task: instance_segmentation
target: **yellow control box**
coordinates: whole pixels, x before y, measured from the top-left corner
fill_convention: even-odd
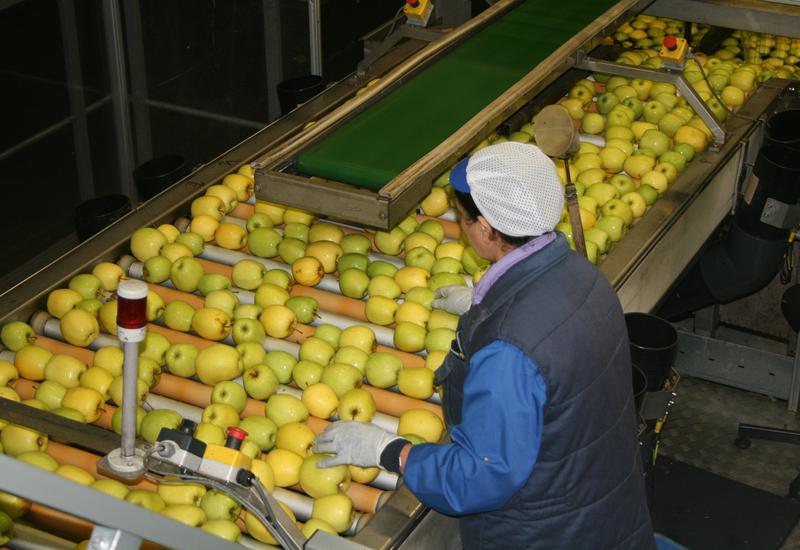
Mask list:
[[[686,40],[682,38],[678,38],[670,35],[664,38],[659,54],[662,59],[670,61],[679,62],[683,61],[687,51],[688,45]]]
[[[404,7],[404,15],[406,16],[408,24],[419,26],[427,26],[429,20],[433,9],[433,4],[428,0],[416,0],[412,1],[408,1]]]
[[[251,458],[237,450],[225,447],[219,445],[209,444],[203,457],[206,460],[210,460],[225,464],[235,468],[244,468],[249,469],[252,463]]]

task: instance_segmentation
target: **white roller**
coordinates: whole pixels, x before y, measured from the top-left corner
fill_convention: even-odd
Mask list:
[[[184,418],[199,424],[202,420],[203,409],[166,397],[152,393],[148,393],[144,400],[144,404],[148,406],[152,409],[168,409],[176,411]]]

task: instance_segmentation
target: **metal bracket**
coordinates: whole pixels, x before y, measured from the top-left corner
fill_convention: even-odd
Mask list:
[[[120,530],[99,526],[95,526],[92,532],[88,546],[93,550],[139,550],[142,540],[140,537]]]
[[[760,219],[761,222],[778,228],[789,228],[796,227],[800,221],[800,205],[791,205],[770,197],[765,202]]]
[[[686,100],[710,130],[714,138],[714,142],[708,147],[712,151],[717,151],[725,143],[726,133],[710,109],[680,72],[676,72],[669,70],[659,70],[627,65],[589,57],[583,50],[577,50],[574,57],[574,67],[585,70],[622,76],[630,78],[640,78],[675,84],[677,90]]]

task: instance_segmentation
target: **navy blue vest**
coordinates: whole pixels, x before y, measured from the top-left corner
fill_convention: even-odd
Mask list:
[[[481,303],[472,307],[459,321],[458,335],[462,353],[451,352],[437,372],[437,379],[444,387],[444,409],[449,426],[460,422],[463,386],[471,356],[493,340],[506,340],[527,354],[538,367],[548,388],[538,460],[526,485],[499,510],[460,518],[460,526],[463,548],[562,549],[655,549],[655,542],[647,508],[636,432],[628,338],[619,299],[601,273],[584,259],[570,252],[565,240],[561,237],[516,265],[496,281]]]

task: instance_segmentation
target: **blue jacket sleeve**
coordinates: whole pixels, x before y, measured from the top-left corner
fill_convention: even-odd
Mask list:
[[[404,473],[405,483],[422,503],[442,513],[450,515],[466,515],[499,509],[521,489],[531,474],[537,459],[542,431],[543,411],[547,398],[546,385],[536,365],[514,345],[498,340],[484,347],[471,358],[468,375],[465,381],[461,424],[451,427],[451,443],[441,445],[425,444],[412,447]]]

